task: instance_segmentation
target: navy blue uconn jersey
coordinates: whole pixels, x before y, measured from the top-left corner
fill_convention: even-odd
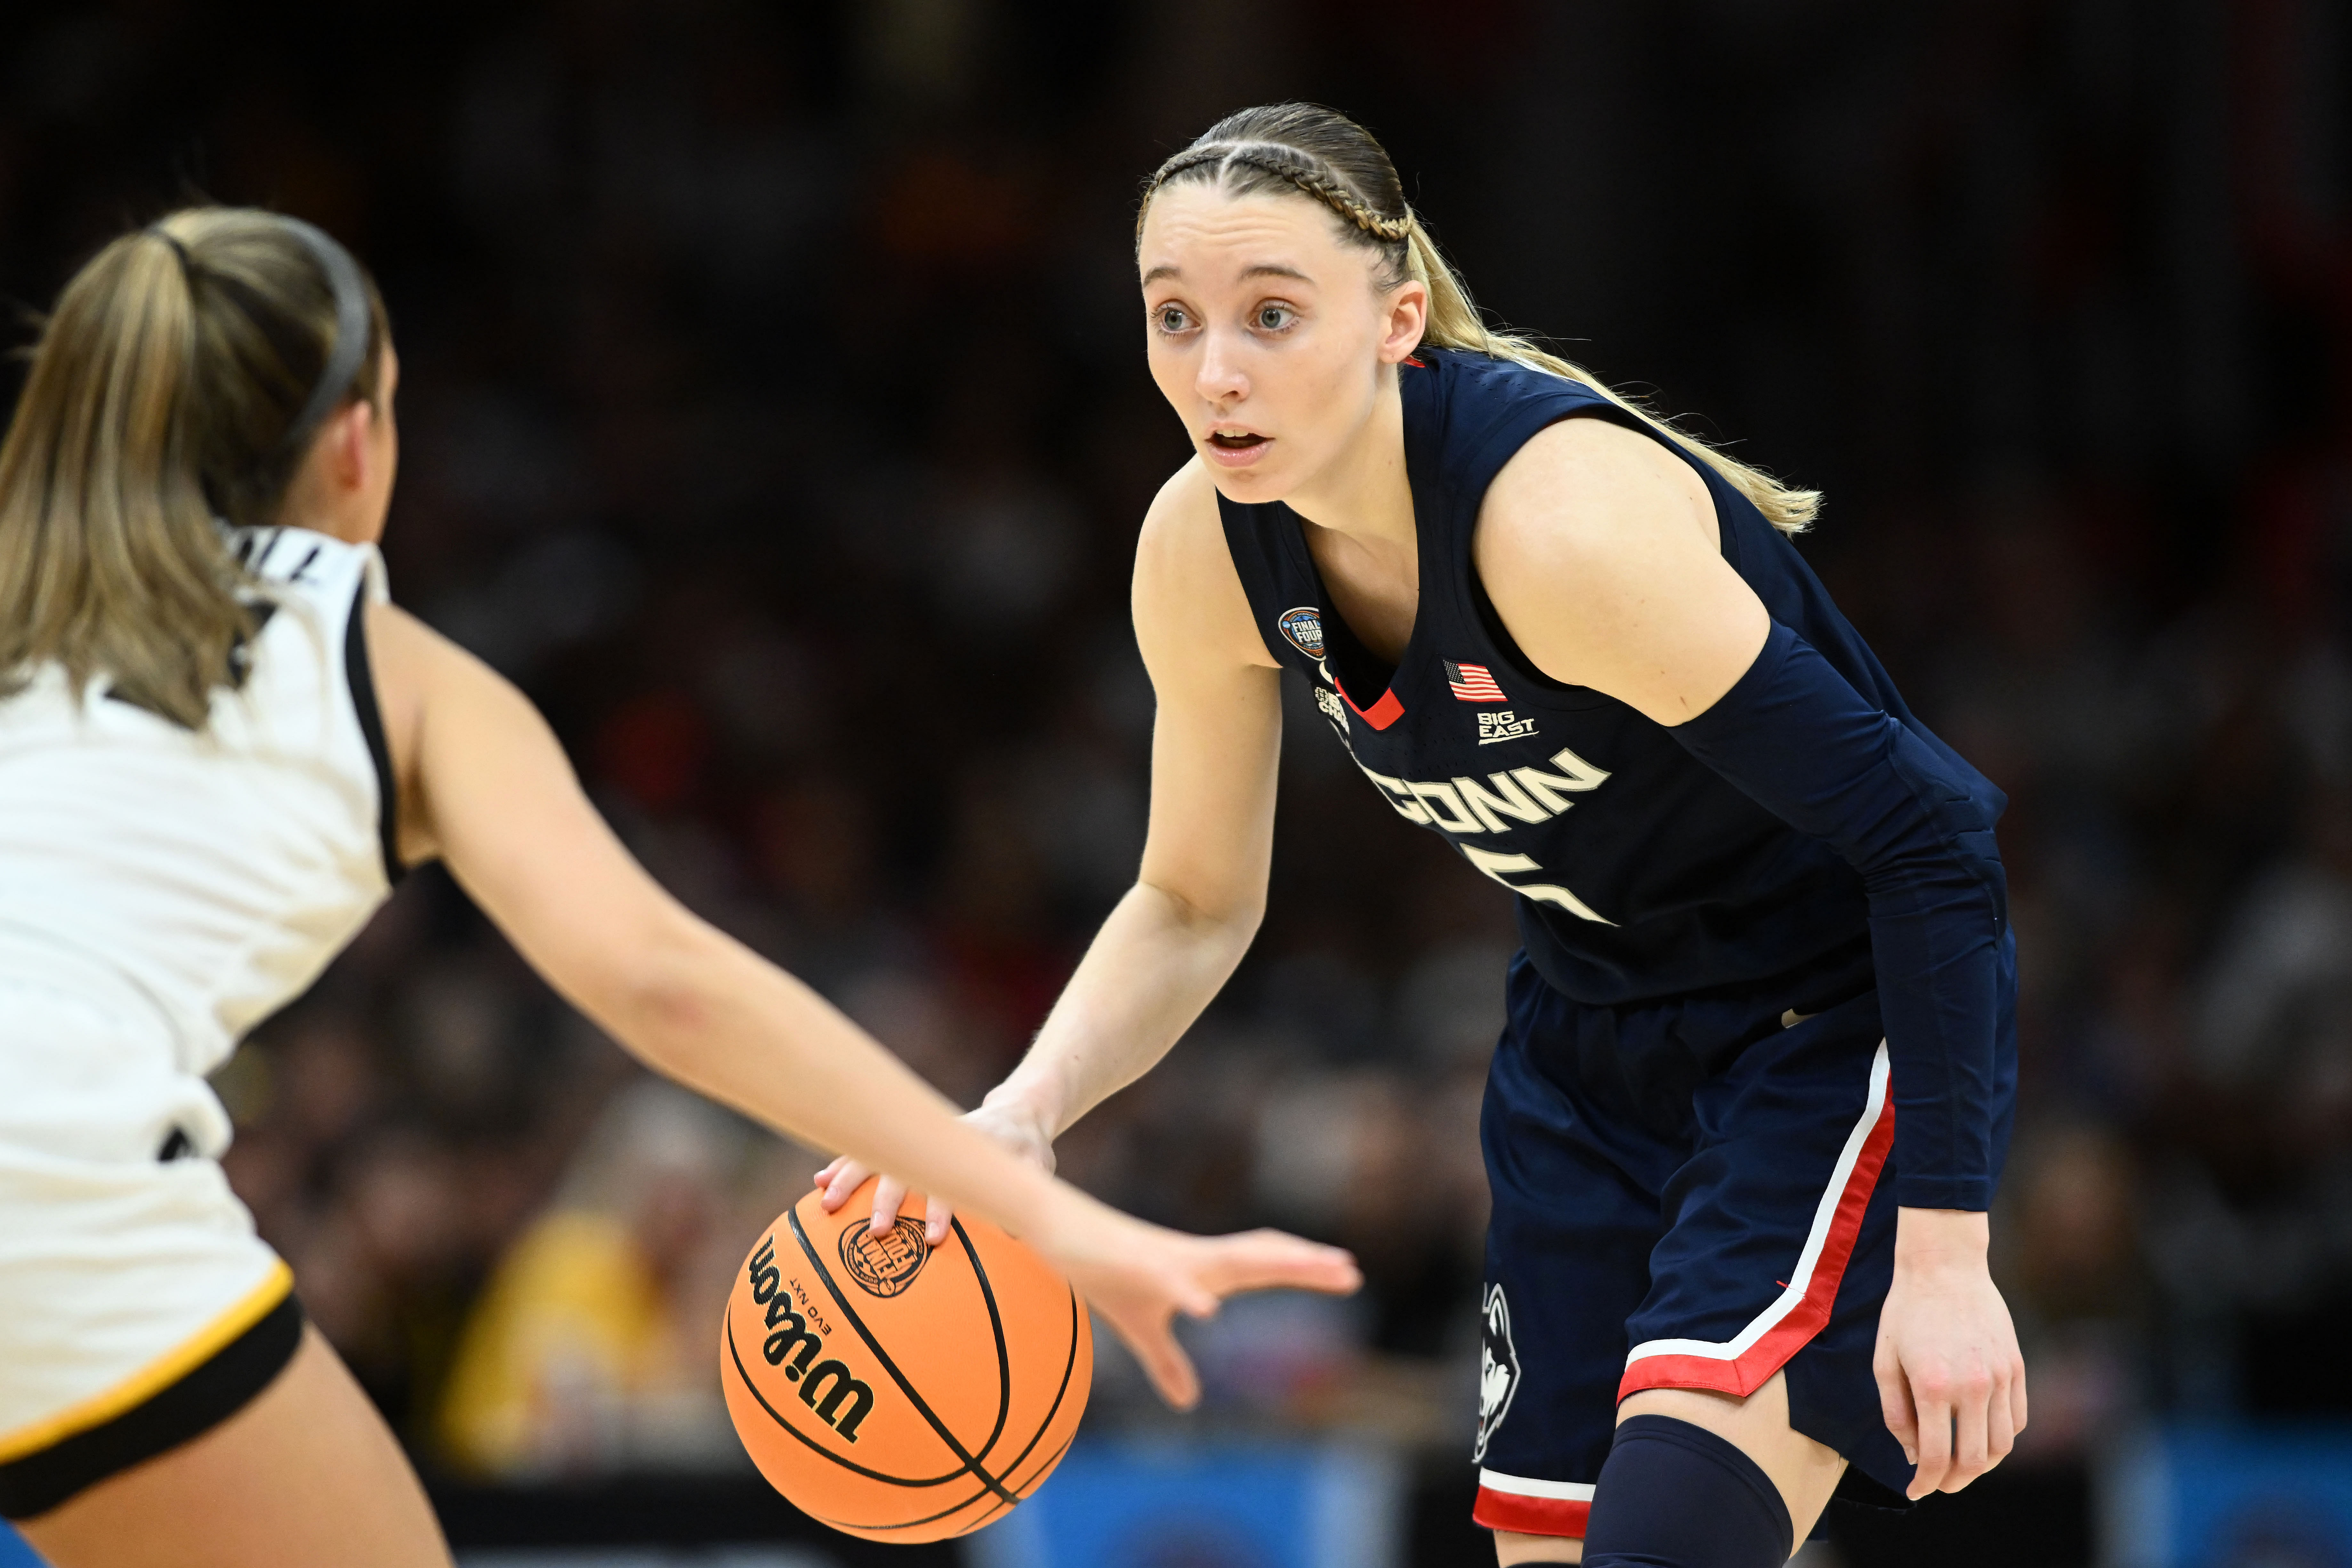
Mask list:
[[[1411,637],[1394,669],[1368,651],[1335,615],[1297,517],[1284,503],[1244,504],[1218,498],[1230,551],[1267,646],[1314,684],[1318,703],[1364,773],[1402,816],[1442,834],[1478,870],[1513,889],[1527,952],[1544,980],[1577,1002],[1609,1006],[1773,983],[1801,1012],[1870,988],[1873,960],[1863,879],[1832,847],[1790,826],[1689,753],[1667,730],[1612,697],[1554,681],[1529,667],[1500,624],[1473,568],[1471,538],[1492,478],[1545,425],[1588,414],[1645,428],[1587,385],[1482,354],[1427,348],[1400,369],[1404,443],[1420,549],[1420,602]],[[1999,793],[1916,722],[1880,665],[1793,547],[1743,495],[1705,463],[1675,447],[1712,493],[1727,557],[1778,621],[1811,645],[1866,700],[1916,733],[1999,813]]]

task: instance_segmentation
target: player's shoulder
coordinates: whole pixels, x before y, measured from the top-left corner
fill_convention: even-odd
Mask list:
[[[1688,462],[1655,437],[1612,418],[1595,416],[1559,419],[1537,431],[1498,471],[1482,507],[1479,521],[1482,545],[1488,549],[1532,549],[1544,555],[1567,558],[1612,552],[1662,527],[1704,539],[1714,524],[1712,499]]]
[[[1223,575],[1232,572],[1216,489],[1197,455],[1181,466],[1160,486],[1146,512],[1139,540],[1137,563],[1139,590],[1154,578],[1194,579],[1202,571],[1223,566]]]
[[[1194,650],[1223,648],[1246,664],[1272,663],[1253,626],[1247,596],[1225,539],[1217,490],[1197,455],[1165,480],[1148,510],[1138,544],[1132,607],[1150,663],[1152,652],[1169,641]]]
[[[1147,510],[1143,524],[1143,539],[1147,547],[1163,549],[1209,537],[1222,537],[1222,522],[1216,489],[1199,457],[1195,454],[1162,482]]]
[[[1654,435],[1634,427],[1605,404],[1590,412],[1552,421],[1532,434],[1505,467],[1506,473],[1514,467],[1558,475],[1570,472],[1596,480],[1679,479],[1690,471],[1685,459]]]

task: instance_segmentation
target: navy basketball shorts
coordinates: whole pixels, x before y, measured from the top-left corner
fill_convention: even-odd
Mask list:
[[[1889,1068],[1874,990],[1803,1016],[1786,996],[1695,999],[1627,1009],[1584,1006],[1550,988],[1521,953],[1507,980],[1508,1022],[1489,1074],[1481,1133],[1493,1201],[1484,1281],[1476,1522],[1497,1530],[1580,1538],[1622,1400],[1645,1388],[1696,1388],[1744,1397],[1785,1370],[1792,1426],[1849,1458],[1843,1495],[1897,1507],[1913,1471],[1885,1425],[1872,1366],[1879,1308],[1891,1283],[1895,1226]]]

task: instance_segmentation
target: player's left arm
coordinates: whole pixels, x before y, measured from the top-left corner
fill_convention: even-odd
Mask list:
[[[1864,697],[1768,609],[1723,556],[1712,498],[1691,468],[1649,437],[1599,418],[1573,418],[1542,431],[1498,474],[1483,508],[1474,549],[1479,573],[1507,630],[1543,673],[1613,696],[1671,731],[1694,754],[1786,821],[1833,845],[1864,876],[1895,1078],[1899,1208],[1895,1280],[1882,1313],[1876,1367],[1887,1422],[1918,1468],[1911,1493],[1958,1489],[2005,1456],[2026,1418],[2025,1378],[2012,1323],[1987,1268],[1995,1011],[2006,897],[1990,824],[1933,748]]]

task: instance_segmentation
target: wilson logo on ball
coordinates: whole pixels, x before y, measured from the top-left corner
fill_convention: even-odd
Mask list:
[[[841,1233],[837,1249],[842,1262],[857,1284],[870,1294],[884,1298],[898,1296],[909,1287],[929,1256],[930,1249],[922,1224],[902,1215],[888,1233],[877,1237],[866,1226],[856,1226]]]
[[[795,1306],[813,1309],[794,1280],[787,1289],[774,1263],[773,1237],[769,1237],[749,1260],[746,1270],[754,1301],[765,1308],[765,1326],[772,1331],[761,1346],[762,1356],[772,1365],[780,1367],[787,1379],[799,1384],[800,1400],[850,1444],[857,1441],[857,1429],[875,1405],[874,1391],[838,1359],[814,1360],[823,1352],[829,1326],[819,1317],[815,1324]]]

